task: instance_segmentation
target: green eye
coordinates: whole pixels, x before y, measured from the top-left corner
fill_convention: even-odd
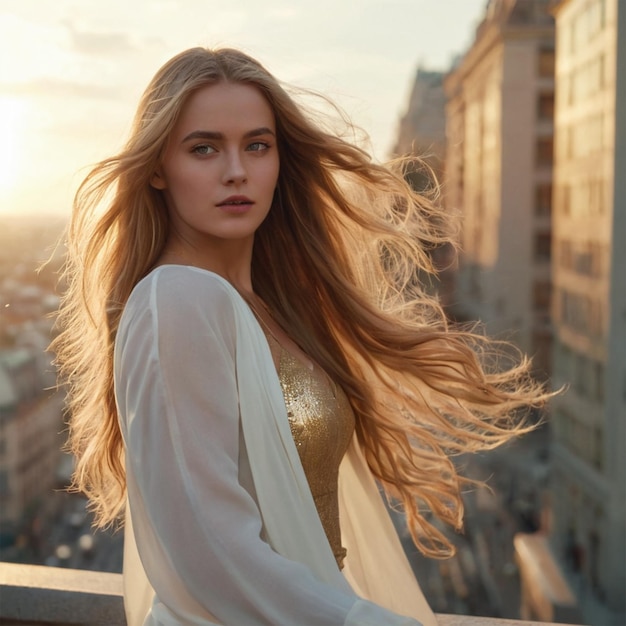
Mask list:
[[[209,145],[205,144],[201,144],[203,145],[197,145],[192,148],[192,152],[198,154],[203,155],[207,155],[217,151],[214,148]]]
[[[252,151],[261,151],[265,150],[269,148],[269,144],[265,142],[254,142],[248,146],[247,150]]]

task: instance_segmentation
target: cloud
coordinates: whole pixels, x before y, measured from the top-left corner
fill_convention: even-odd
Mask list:
[[[81,30],[68,20],[64,24],[70,36],[71,47],[73,51],[84,55],[95,56],[123,55],[137,52],[138,48],[132,40],[128,33],[118,32],[101,32]]]
[[[42,77],[30,81],[0,84],[0,94],[16,96],[37,97],[50,97],[110,100],[117,99],[121,96],[120,89],[100,84],[89,84],[56,78]]]

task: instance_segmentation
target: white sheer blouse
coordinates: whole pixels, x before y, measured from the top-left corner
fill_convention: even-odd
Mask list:
[[[231,285],[219,276],[197,268],[169,265],[154,270],[136,286],[123,313],[115,345],[115,389],[126,452],[128,502],[124,572],[128,626],[193,624],[356,625],[432,625],[437,623],[418,586],[355,439],[340,468],[340,502],[342,541],[348,552],[344,574],[339,571],[318,516],[289,428],[282,392],[266,340],[251,311]]]

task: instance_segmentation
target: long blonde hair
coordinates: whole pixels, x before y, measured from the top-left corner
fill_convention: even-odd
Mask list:
[[[281,165],[278,189],[269,215],[256,234],[252,268],[253,289],[267,302],[280,325],[348,394],[357,419],[357,433],[371,470],[391,497],[404,504],[409,528],[417,547],[426,555],[445,556],[453,551],[452,545],[427,512],[459,529],[463,514],[461,486],[469,480],[457,474],[452,455],[496,447],[530,428],[518,417],[519,410],[544,403],[548,395],[529,378],[526,358],[503,363],[506,352],[477,333],[450,327],[438,301],[424,292],[415,276],[433,271],[427,249],[446,242],[445,215],[427,198],[414,192],[403,178],[402,166],[386,167],[373,163],[364,151],[314,122],[267,70],[251,57],[232,49],[210,50],[196,47],[174,57],[159,70],[141,99],[129,140],[121,153],[96,165],[77,191],[69,230],[65,278],[67,285],[59,320],[62,331],[53,344],[68,393],[70,433],[69,445],[77,460],[73,486],[89,495],[99,524],[104,525],[118,519],[125,497],[123,448],[113,390],[113,346],[120,316],[134,286],[158,261],[168,233],[168,216],[163,196],[149,184],[175,122],[189,95],[200,87],[222,81],[251,84],[262,92],[274,112]]]

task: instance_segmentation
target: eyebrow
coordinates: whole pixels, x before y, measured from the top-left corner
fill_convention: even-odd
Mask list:
[[[222,140],[226,137],[223,133],[219,132],[203,130],[196,130],[185,136],[181,142],[182,143],[195,139],[201,139]],[[246,132],[243,137],[245,139],[266,135],[270,135],[275,136],[274,131],[267,127],[260,127]]]

